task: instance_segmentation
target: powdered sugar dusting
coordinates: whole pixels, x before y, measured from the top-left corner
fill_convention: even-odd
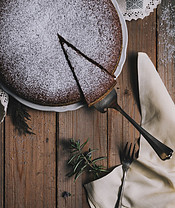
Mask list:
[[[159,30],[161,31],[159,39],[159,44],[164,50],[162,53],[163,58],[162,56],[159,60],[160,63],[164,65],[168,65],[167,64],[172,62],[172,60],[175,60],[175,6],[170,0],[167,5],[166,3],[166,6],[162,5],[162,12],[160,20],[160,28]]]
[[[0,28],[1,26],[0,39],[1,72],[1,79],[7,83],[11,83],[10,89],[18,89],[19,93],[22,97],[27,98],[32,101],[50,104],[63,104],[80,100],[80,96],[79,89],[62,51],[57,35],[59,33],[70,42],[91,58],[95,60],[112,72],[120,56],[121,42],[121,33],[117,15],[109,1],[105,0],[97,1],[99,0],[61,0],[57,1],[47,0],[1,0],[0,7],[1,5]]]

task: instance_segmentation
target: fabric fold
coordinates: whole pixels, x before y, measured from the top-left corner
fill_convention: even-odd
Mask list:
[[[131,164],[127,174],[124,191],[124,196],[122,202],[122,207],[133,208],[171,208],[175,207],[175,159],[174,155],[170,160],[162,161],[143,137],[141,135],[140,142],[140,147],[139,158]],[[138,74],[139,94],[141,109],[141,114],[142,118],[141,122],[142,126],[156,138],[175,150],[175,108],[174,104],[153,64],[146,53],[138,52]],[[122,173],[122,167],[119,166],[106,176],[91,183],[84,185],[88,193],[91,208],[115,208],[116,198],[121,183]],[[106,184],[109,182],[108,187]]]

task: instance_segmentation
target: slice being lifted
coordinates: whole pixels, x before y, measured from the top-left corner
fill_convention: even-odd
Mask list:
[[[106,96],[113,88],[115,86],[116,82],[113,75],[112,75],[104,68],[100,64],[89,58],[62,37],[58,35],[59,40],[66,59],[69,66],[72,71],[73,74],[79,88],[80,92],[84,98],[89,107],[96,103]],[[104,85],[105,82],[105,87]]]

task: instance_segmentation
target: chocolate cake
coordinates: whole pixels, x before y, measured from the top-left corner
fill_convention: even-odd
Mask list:
[[[24,99],[41,105],[56,106],[66,105],[85,100],[90,105],[96,102],[113,88],[115,84],[114,76],[113,76],[120,58],[122,46],[122,34],[120,21],[117,13],[111,1],[107,0],[60,0],[56,1],[50,0],[1,0],[0,5],[0,78],[1,84],[18,96]],[[75,50],[66,44],[64,48],[74,70],[72,71],[59,40],[58,33],[87,57],[84,57]]]

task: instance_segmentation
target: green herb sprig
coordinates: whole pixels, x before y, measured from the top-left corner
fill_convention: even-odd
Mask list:
[[[92,153],[98,150],[96,149],[89,149],[88,151],[84,151],[84,148],[87,143],[88,143],[88,139],[82,144],[80,144],[80,140],[76,141],[72,139],[70,141],[70,147],[72,155],[68,161],[68,164],[71,166],[72,170],[66,175],[69,177],[73,176],[74,174],[74,181],[75,181],[85,172],[92,173],[96,179],[97,178],[98,178],[100,173],[104,172],[108,172],[107,171],[104,167],[104,166],[96,164],[99,160],[100,161],[107,158],[105,157],[100,157],[93,159],[92,158]]]

